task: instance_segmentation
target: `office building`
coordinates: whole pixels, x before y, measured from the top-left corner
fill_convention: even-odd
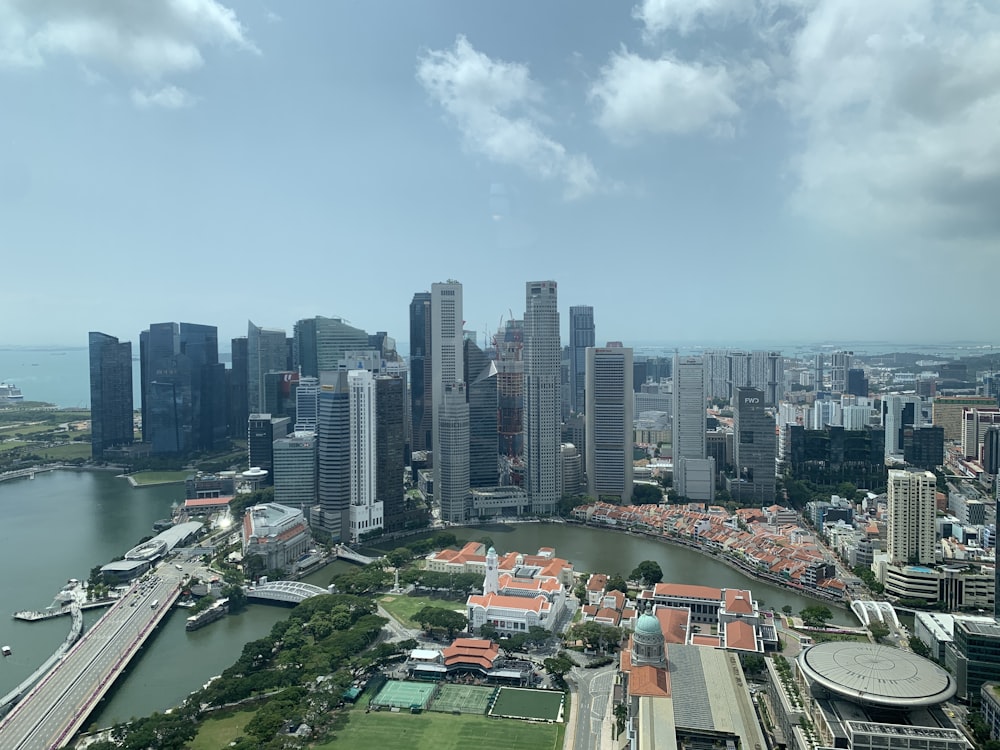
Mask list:
[[[728,397],[731,402],[738,387],[754,387],[764,392],[765,406],[776,406],[782,394],[783,359],[780,352],[758,350],[749,352],[733,351],[727,353],[727,367]]]
[[[376,469],[377,463],[376,446],[375,379],[368,370],[350,370],[348,376],[350,415],[350,519],[352,540],[358,540],[364,535],[380,530],[383,526],[383,507],[376,497]]]
[[[584,410],[586,402],[586,377],[585,373],[586,349],[595,346],[595,334],[593,306],[571,306],[569,312],[569,363],[570,408],[572,412],[578,413]]]
[[[406,407],[405,378],[399,375],[377,375],[375,379],[375,441],[376,473],[375,498],[382,506],[383,526],[387,532],[401,530],[405,524],[403,479],[405,468],[405,432],[404,427]]]
[[[934,425],[944,428],[944,437],[946,441],[960,441],[962,437],[962,417],[964,408],[994,408],[998,405],[996,399],[988,396],[936,396],[932,404],[932,421]]]
[[[706,457],[706,405],[703,360],[697,357],[681,357],[675,354],[673,366],[672,419],[672,439],[674,487],[679,496],[693,500],[710,501],[714,499],[715,485],[715,461]]]
[[[434,454],[434,495],[440,508],[441,519],[446,522],[459,523],[467,521],[470,496],[469,463],[469,406],[464,382],[457,382],[446,386],[442,391],[441,398],[436,400],[438,414],[436,419],[435,440],[438,446]]]
[[[918,427],[919,407],[919,398],[914,396],[889,395],[882,399],[882,423],[885,430],[886,443],[885,450],[886,459],[903,455],[903,436],[905,427]]]
[[[702,357],[704,374],[705,392],[707,399],[729,401],[730,397],[730,371],[729,350],[710,350],[704,352]]]
[[[317,503],[318,490],[317,481],[317,438],[314,432],[293,432],[285,437],[275,439],[273,446],[274,499],[276,503],[289,507],[297,508],[306,513]]]
[[[247,352],[248,370],[248,410],[253,413],[266,413],[265,382],[264,375],[269,372],[288,371],[288,347],[284,330],[263,328],[248,320]]]
[[[580,493],[583,488],[583,462],[579,450],[571,443],[562,443],[561,448],[561,457],[563,469],[563,490],[565,495],[575,495]]]
[[[351,455],[350,396],[347,371],[324,372],[320,379],[318,441],[318,493],[322,528],[330,534],[335,542],[346,543],[351,539],[350,509],[351,501]]]
[[[1000,427],[990,427],[985,430],[983,434],[983,467],[986,474],[993,476],[1000,474]]]
[[[829,426],[821,430],[812,430],[797,424],[789,424],[785,426],[787,447],[784,459],[795,478],[821,484],[837,484],[841,482],[849,482],[876,492],[885,487],[886,473],[884,454],[884,429],[869,427],[859,431],[848,431],[839,426]]]
[[[208,452],[218,450],[227,446],[228,423],[226,377],[225,365],[219,362],[218,349],[218,332],[215,326],[181,323],[179,327],[181,354],[189,358],[191,363],[192,391],[192,450]]]
[[[524,423],[523,419],[524,397],[523,345],[524,335],[523,320],[507,320],[502,331],[498,331],[496,356],[498,405],[498,452],[508,465],[520,462],[523,450]]]
[[[470,485],[474,487],[492,487],[498,485],[499,467],[498,444],[498,411],[497,366],[470,337],[463,342],[463,375],[469,407],[470,434],[469,459]]]
[[[590,347],[586,349],[585,365],[586,383],[585,419],[587,440],[586,449],[586,471],[588,495],[603,500],[612,499],[622,504],[631,503],[633,472],[632,449],[633,411],[632,365],[633,351],[618,344],[610,345],[602,348]]]
[[[318,428],[318,411],[319,381],[317,377],[303,377],[298,379],[295,391],[295,431],[307,431],[316,432]]]
[[[1000,408],[993,407],[977,408],[963,408],[962,417],[962,452],[965,458],[978,461],[981,456],[985,432],[988,428],[1000,426]]]
[[[445,389],[463,381],[463,301],[461,284],[453,279],[446,282],[432,284],[431,297],[431,356],[432,392],[431,401],[433,406],[432,419],[432,450],[433,478],[436,496],[440,481],[440,464],[438,457],[440,449],[438,420],[443,411],[441,407]],[[468,452],[467,442],[464,451]],[[462,388],[463,397],[466,391]]]
[[[432,339],[431,318],[431,293],[419,292],[414,294],[409,310],[410,316],[409,363],[410,377],[411,423],[412,429],[410,451],[426,451],[432,449],[432,366],[431,343]]]
[[[847,392],[847,374],[850,369],[853,369],[853,352],[845,351],[836,351],[831,356],[830,379],[830,391],[834,393],[843,393]]]
[[[258,468],[268,472],[267,476],[263,479],[263,484],[272,485],[274,477],[273,472],[273,444],[275,440],[286,437],[292,429],[291,421],[286,417],[273,417],[268,413],[262,414],[250,414],[248,418],[247,434],[248,450],[248,465],[252,468]]]
[[[927,565],[935,563],[935,515],[936,476],[929,471],[890,470],[888,474],[887,531],[887,550],[891,562],[895,564],[909,564]]]
[[[978,706],[981,688],[984,683],[1000,681],[1000,625],[996,622],[973,620],[965,618],[956,618],[953,627],[952,642],[945,647],[945,666],[954,674],[957,685],[957,697],[966,700],[974,706]]]
[[[764,407],[765,394],[762,390],[751,388],[738,388],[736,392],[733,427],[734,439],[734,476],[729,483],[729,493],[742,502],[751,501],[762,507],[774,503],[776,491],[776,470],[777,442],[774,420]]]
[[[248,407],[249,390],[248,351],[248,337],[239,337],[231,339],[231,368],[228,373],[229,437],[241,440],[244,439],[249,412]]]
[[[133,414],[132,351],[131,342],[121,342],[116,338],[100,332],[90,332],[88,336],[89,355],[91,427],[91,440],[92,456],[94,460],[101,460],[106,449],[131,444],[134,440]]]
[[[369,334],[341,319],[317,316],[312,318],[303,319],[296,322],[293,331],[293,358],[296,366],[303,376],[318,378],[320,372],[337,369],[337,363],[349,351],[369,349]]]
[[[560,389],[561,346],[556,281],[536,281],[526,283],[526,303],[524,319],[524,358],[525,427],[524,452],[526,476],[526,488],[535,514],[553,514],[561,495],[560,448],[561,444],[560,415],[561,406]]]
[[[856,405],[850,405],[842,407],[841,416],[841,422],[845,430],[853,431],[862,430],[870,424],[872,412],[872,408],[868,406]]]
[[[859,397],[868,397],[869,383],[863,369],[856,368],[852,368],[847,371],[846,388],[846,393]]]
[[[905,462],[910,465],[918,468],[931,471],[940,466],[944,463],[944,432],[942,427],[926,426],[920,428],[904,427],[903,446],[903,454]]]

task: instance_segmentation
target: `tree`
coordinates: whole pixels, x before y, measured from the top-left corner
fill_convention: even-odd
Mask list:
[[[405,547],[399,547],[387,554],[386,559],[393,567],[400,568],[412,559],[412,554],[409,548]]]
[[[763,672],[765,668],[765,661],[763,657],[757,654],[743,653],[741,656],[742,665],[746,673],[751,674]]]
[[[826,605],[814,605],[807,607],[800,611],[800,615],[805,625],[813,627],[825,627],[828,621],[834,616]]]
[[[663,498],[663,491],[656,485],[638,483],[633,486],[632,499],[632,504],[638,505],[645,504],[658,504],[662,502]]]
[[[498,639],[498,632],[495,626],[490,623],[484,623],[479,629],[479,633],[480,637],[486,639],[494,641]]]
[[[418,622],[424,630],[435,628],[444,629],[447,633],[448,638],[452,638],[456,630],[464,630],[468,626],[468,621],[465,615],[445,608],[430,606],[425,606],[414,615],[414,620]]]
[[[911,650],[916,654],[925,658],[932,658],[932,653],[930,648],[921,640],[915,636],[911,636],[908,640],[908,644]]]
[[[605,625],[592,621],[576,624],[570,631],[570,638],[583,641],[586,647],[595,650],[602,652],[617,645],[621,641],[622,635],[621,628]]]
[[[785,604],[787,605],[782,606],[781,611],[786,615],[791,615],[793,611],[793,608],[789,605]]]
[[[555,657],[546,658],[543,662],[543,666],[548,673],[561,683],[566,675],[574,666],[574,662],[568,658],[560,654]]]
[[[624,578],[620,574],[616,574],[609,579],[606,588],[607,591],[617,590],[627,594],[628,590],[628,585]]]
[[[877,621],[873,621],[869,624],[868,629],[874,639],[878,643],[882,643],[890,634],[890,630],[884,623]]]
[[[659,564],[651,560],[642,561],[631,573],[629,577],[633,580],[641,581],[647,587],[655,585],[663,580],[663,573]]]

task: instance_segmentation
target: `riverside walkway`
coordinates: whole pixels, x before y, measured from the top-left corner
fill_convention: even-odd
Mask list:
[[[167,613],[179,595],[183,577],[197,568],[195,563],[182,563],[179,570],[173,565],[161,565],[149,583],[133,585],[129,593],[108,610],[13,708],[0,724],[0,746],[6,750],[47,750],[66,746]]]

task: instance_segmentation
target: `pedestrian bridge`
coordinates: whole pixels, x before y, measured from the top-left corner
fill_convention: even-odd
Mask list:
[[[327,590],[311,584],[295,581],[273,581],[253,587],[247,587],[246,592],[248,599],[260,601],[290,604],[297,604],[311,597],[328,594]]]
[[[336,556],[340,559],[342,559],[362,565],[367,565],[375,561],[379,558],[368,557],[359,553],[344,545],[338,545],[336,548]]]
[[[866,628],[874,621],[876,621],[899,630],[901,625],[892,606],[888,602],[867,600],[853,600],[851,604],[851,609]]]

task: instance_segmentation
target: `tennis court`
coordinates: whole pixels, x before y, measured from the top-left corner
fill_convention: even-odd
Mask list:
[[[440,690],[431,703],[429,710],[441,712],[455,712],[484,715],[496,692],[496,688],[492,687],[470,685],[442,684]]]
[[[501,687],[497,696],[489,711],[490,716],[541,721],[562,721],[562,713],[564,694],[560,691],[541,690],[525,688]]]
[[[371,701],[371,705],[405,708],[417,707],[426,708],[427,703],[434,691],[439,686],[429,683],[393,680],[389,680],[379,692]]]

